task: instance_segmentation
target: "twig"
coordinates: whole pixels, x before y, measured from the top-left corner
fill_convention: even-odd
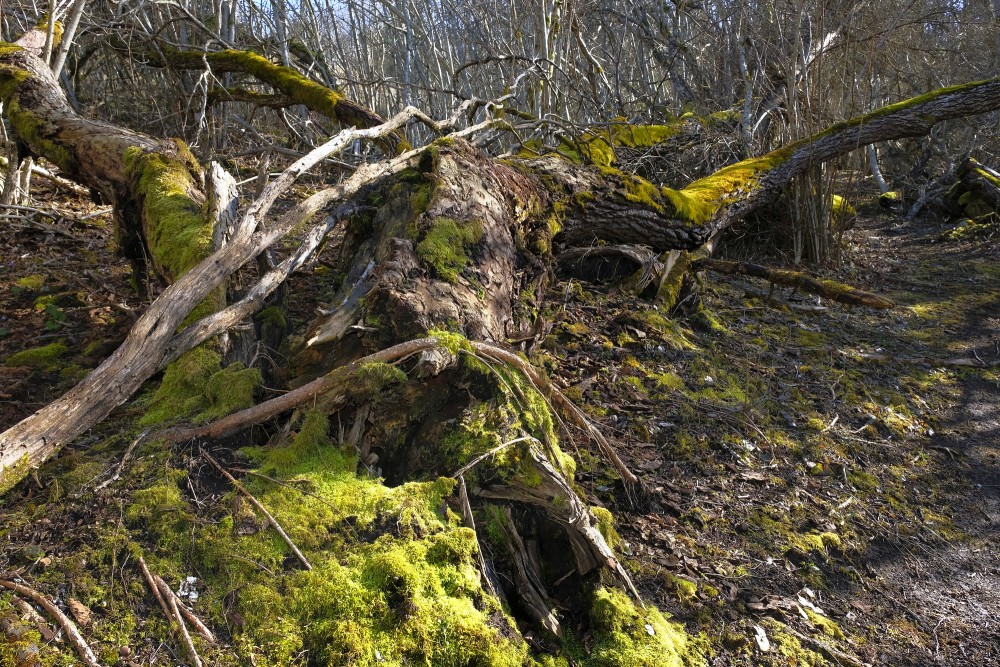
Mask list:
[[[312,566],[270,512],[237,480],[227,471],[207,452],[202,448],[199,453],[214,467],[238,490],[245,495],[252,504],[264,515],[286,543],[302,564],[306,570],[313,570]]]
[[[261,423],[323,395],[329,395],[345,386],[347,381],[365,364],[380,362],[389,363],[424,350],[439,347],[439,341],[434,338],[422,338],[395,345],[334,369],[329,373],[305,385],[281,395],[203,426],[189,427],[175,427],[154,433],[151,438],[164,440],[169,443],[176,443],[203,437],[219,438],[234,434],[251,425]]]
[[[187,620],[204,639],[211,644],[216,644],[216,638],[209,628],[191,610],[187,608],[174,592],[158,574],[153,576],[160,589],[168,599],[172,599],[183,618]]]
[[[168,617],[172,626],[176,624],[178,632],[188,651],[190,659],[194,663],[195,667],[202,667],[202,663],[200,657],[195,648],[193,642],[181,615],[176,599],[172,592],[162,579],[155,577],[160,589],[166,600],[171,613]]]
[[[137,445],[145,440],[151,429],[146,429],[128,446],[123,454],[122,458],[111,477],[95,487],[94,492],[99,491],[118,480],[123,470],[128,458]]]
[[[161,594],[156,581],[154,577],[149,570],[141,553],[138,558],[139,565],[154,595],[166,617],[170,620],[171,614],[170,609]]]
[[[40,593],[24,585],[0,578],[0,586],[11,590],[17,594],[31,599],[45,609],[58,623],[65,633],[69,641],[73,646],[81,660],[88,667],[102,667],[92,650],[82,636],[74,622],[67,616],[50,600]]]

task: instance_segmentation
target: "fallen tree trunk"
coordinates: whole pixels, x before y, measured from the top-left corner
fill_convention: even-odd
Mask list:
[[[615,456],[612,445],[516,351],[504,347],[535,325],[554,244],[639,243],[690,258],[712,244],[724,228],[774,195],[812,160],[829,159],[869,141],[908,136],[940,119],[1000,107],[1000,81],[985,82],[939,91],[848,123],[762,158],[738,163],[682,189],[663,188],[609,167],[586,166],[554,155],[500,162],[456,135],[385,162],[360,168],[347,182],[302,201],[266,232],[255,230],[279,194],[294,178],[354,138],[378,138],[398,129],[413,113],[367,130],[347,131],[297,163],[244,212],[229,243],[210,255],[182,242],[183,261],[155,225],[178,211],[205,232],[199,171],[181,147],[80,118],[68,111],[54,82],[23,48],[0,49],[0,89],[18,135],[33,152],[63,161],[70,176],[104,186],[115,198],[116,211],[139,211],[141,242],[165,247],[156,269],[172,284],[139,320],[122,348],[69,394],[0,435],[1,492],[102,418],[168,361],[261,307],[267,291],[287,277],[290,264],[263,277],[250,298],[177,331],[205,296],[302,218],[336,202],[348,218],[336,272],[345,276],[337,294],[290,351],[299,375],[289,393],[226,417],[208,402],[226,389],[231,376],[193,374],[205,383],[147,424],[176,419],[211,422],[169,431],[171,439],[211,442],[248,424],[286,419],[270,445],[253,453],[262,480],[258,501],[278,524],[283,510],[296,524],[282,527],[314,568],[291,576],[283,571],[284,545],[247,541],[234,527],[238,512],[183,528],[204,551],[205,571],[222,587],[261,596],[238,608],[255,617],[248,627],[235,627],[234,651],[259,649],[279,662],[305,651],[333,665],[390,654],[395,662],[510,664],[527,662],[527,643],[480,581],[492,579],[474,555],[492,544],[494,564],[512,575],[493,589],[528,608],[529,621],[554,635],[588,626],[593,654],[618,656],[602,664],[656,665],[682,661],[689,640],[654,611],[644,608],[610,547],[610,526],[601,525],[572,483],[575,463],[559,443],[591,438],[616,466],[624,496],[641,503],[644,484]],[[150,494],[153,507],[134,502],[128,514],[164,544],[176,544],[158,518],[166,510],[183,522],[187,505],[172,479]],[[456,477],[462,477],[478,534],[455,525],[449,512]],[[228,553],[246,548],[244,559],[262,568],[232,569]],[[329,435],[334,419],[342,428],[336,446]],[[85,127],[108,140],[78,136]],[[530,583],[528,594],[504,582]],[[555,607],[564,608],[569,624],[555,617]],[[686,273],[692,262],[670,261]],[[161,558],[178,558],[164,546]],[[171,386],[169,370],[160,389]]]

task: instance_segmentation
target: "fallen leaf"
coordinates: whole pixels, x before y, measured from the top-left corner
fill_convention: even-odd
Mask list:
[[[68,607],[72,615],[79,625],[84,626],[90,625],[92,612],[87,606],[75,599],[70,599],[67,604]]]

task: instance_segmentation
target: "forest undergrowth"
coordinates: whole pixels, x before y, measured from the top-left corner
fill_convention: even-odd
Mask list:
[[[1000,512],[1000,269],[995,240],[954,235],[939,221],[909,222],[878,206],[872,194],[845,238],[843,265],[823,274],[894,299],[898,307],[884,312],[844,308],[758,282],[704,274],[698,313],[676,319],[617,283],[596,284],[565,278],[552,287],[543,319],[552,328],[531,359],[611,437],[628,465],[655,491],[653,505],[641,514],[625,509],[617,476],[587,442],[562,443],[577,462],[576,481],[591,503],[611,510],[621,539],[615,548],[647,598],[708,643],[710,665],[1000,665],[1000,567],[993,555]],[[134,560],[139,552],[153,553],[174,525],[155,531],[140,505],[167,522],[182,519],[204,531],[225,507],[252,516],[191,446],[141,448],[122,469],[122,479],[106,484],[138,431],[131,425],[143,412],[142,397],[33,474],[0,501],[0,572],[15,572],[67,608],[106,664],[165,664],[181,654]],[[114,349],[143,307],[125,263],[114,257],[110,215],[43,191],[35,204],[45,212],[0,226],[0,424],[4,429],[59,395]],[[223,638],[237,636],[246,622],[236,601],[238,590],[202,590],[200,603]],[[206,551],[191,532],[177,536],[179,560],[160,563],[175,590],[185,575],[197,577]],[[322,278],[299,276],[292,282],[291,329],[305,324],[326,288]],[[67,664],[70,649],[41,639],[42,651],[53,664]],[[158,474],[168,480],[152,496],[139,482]],[[224,462],[238,468],[248,463],[234,454]],[[0,592],[0,615],[11,597]],[[248,517],[247,532],[262,529]],[[248,571],[270,565],[251,561]]]

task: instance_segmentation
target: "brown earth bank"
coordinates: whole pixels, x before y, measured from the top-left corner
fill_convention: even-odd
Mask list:
[[[911,223],[867,205],[845,239],[844,264],[823,274],[890,297],[899,305],[889,312],[848,309],[750,280],[704,274],[701,311],[690,317],[672,317],[618,282],[594,283],[565,277],[552,287],[543,320],[550,330],[533,360],[610,436],[628,466],[654,491],[652,505],[638,513],[627,508],[618,477],[585,439],[561,444],[577,461],[576,482],[592,505],[610,509],[622,539],[618,554],[646,598],[704,640],[710,665],[1000,665],[1000,566],[994,554],[1000,510],[1000,407],[1000,255],[992,239],[941,236],[947,229],[936,222]],[[212,528],[223,508],[244,521],[235,532],[253,536],[265,528],[193,445],[141,447],[126,458],[121,479],[107,484],[139,430],[129,426],[151,400],[149,391],[0,499],[0,573],[16,574],[77,618],[83,634],[106,664],[181,664],[186,658],[134,563],[141,550],[176,589],[185,575],[198,575],[199,559],[220,557],[189,537]],[[110,352],[142,308],[125,264],[114,257],[109,216],[86,205],[60,205],[50,216],[35,213],[0,226],[4,270],[0,286],[0,428],[5,428],[57,396]],[[302,327],[331,288],[323,270],[338,250],[332,242],[314,275],[296,277],[290,289],[289,327]],[[246,627],[245,590],[202,590],[202,607],[225,642]],[[252,465],[234,441],[213,444],[216,457],[230,470]],[[39,648],[48,664],[70,664],[71,648],[43,639]],[[264,550],[249,571],[271,569]],[[181,556],[158,558],[166,540]],[[272,431],[260,429],[248,438],[266,442]],[[48,349],[39,355],[17,355],[28,348]],[[0,608],[13,598],[0,592]]]

